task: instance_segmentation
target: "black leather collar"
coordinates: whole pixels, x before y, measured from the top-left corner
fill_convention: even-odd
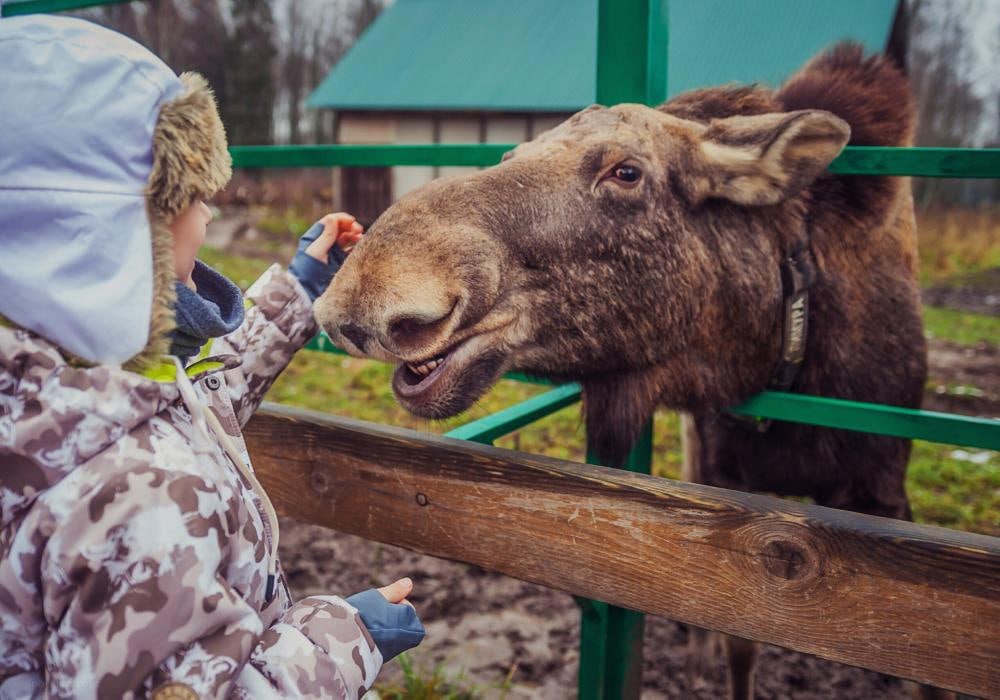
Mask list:
[[[808,318],[810,290],[815,280],[815,267],[811,250],[800,241],[782,262],[780,269],[783,294],[783,308],[782,347],[780,357],[768,383],[768,388],[777,391],[787,391],[794,383],[805,357],[808,328]],[[762,432],[767,432],[772,420],[726,412],[726,416],[741,425]]]

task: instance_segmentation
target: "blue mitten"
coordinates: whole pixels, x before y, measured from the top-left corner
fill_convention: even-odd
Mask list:
[[[412,606],[402,603],[392,604],[376,589],[370,589],[346,598],[347,602],[358,610],[361,618],[382,655],[383,661],[387,662],[399,654],[417,646],[425,636],[424,628]]]
[[[330,250],[327,263],[323,263],[306,253],[305,249],[322,234],[324,227],[320,221],[310,227],[300,239],[296,253],[289,266],[289,272],[297,278],[309,296],[313,301],[321,295],[329,285],[334,276],[346,259],[347,253],[335,244]]]

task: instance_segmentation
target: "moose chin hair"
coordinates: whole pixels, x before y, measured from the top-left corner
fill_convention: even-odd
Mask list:
[[[489,352],[475,359],[457,372],[454,377],[447,377],[447,384],[434,392],[434,396],[419,400],[408,399],[397,394],[397,399],[406,410],[419,417],[435,420],[441,420],[453,417],[467,410],[493,386],[501,377],[505,368],[505,354],[497,352]]]

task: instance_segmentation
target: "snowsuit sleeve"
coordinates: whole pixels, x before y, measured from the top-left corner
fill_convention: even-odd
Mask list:
[[[47,583],[44,593],[51,631],[46,648],[48,696],[55,698],[153,697],[172,698],[359,698],[374,680],[383,660],[354,609],[339,597],[308,597],[287,608],[266,628],[263,615],[226,581],[227,568],[244,564],[232,542],[241,528],[236,494],[229,494],[198,476],[139,466],[102,483],[90,498],[82,499],[51,537],[42,562]],[[288,605],[283,591],[272,605]]]
[[[296,279],[279,265],[274,264],[245,292],[249,307],[242,325],[235,331],[214,341],[210,354],[236,354],[242,358],[242,365],[226,372],[229,396],[241,427],[246,424],[263,399],[265,393],[295,354],[318,330],[312,314],[312,303]]]
[[[338,596],[312,596],[296,602],[278,622],[265,632],[254,651],[249,664],[242,671],[233,694],[236,698],[311,697],[360,698],[372,684],[382,664],[382,658],[355,609]]]

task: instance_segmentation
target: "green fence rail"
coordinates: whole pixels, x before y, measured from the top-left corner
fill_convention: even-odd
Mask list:
[[[416,145],[336,145],[257,146],[234,146],[230,148],[235,168],[318,167],[441,166],[491,166],[499,162],[504,154],[517,144],[438,144]]]
[[[734,413],[751,416],[945,444],[993,450],[1000,450],[1000,420],[815,396],[766,391],[729,410]],[[578,384],[562,384],[552,390],[456,428],[445,434],[449,437],[490,444],[498,439],[580,400],[582,392]],[[347,354],[322,333],[305,346],[309,349],[338,354]],[[519,373],[508,373],[504,378],[535,384],[552,384],[546,380]]]
[[[448,437],[489,444],[493,444],[495,440],[579,401],[581,397],[581,388],[576,383],[563,385],[543,394],[531,398],[505,409],[459,427],[445,434]]]
[[[22,0],[18,2],[4,2],[0,8],[0,16],[13,16],[30,14],[59,12],[84,9],[91,7],[126,3],[131,0],[105,0],[101,1],[89,0]]]
[[[499,162],[504,153],[514,148],[517,144],[429,144],[425,145],[321,145],[299,146],[234,146],[230,148],[234,166],[242,168],[313,167],[444,166],[491,166]],[[830,171],[844,175],[901,176],[918,176],[942,178],[991,178],[1000,173],[1000,149],[866,147],[848,146],[830,166]]]
[[[814,396],[776,392],[764,392],[729,410],[735,413],[778,420],[940,443],[995,450],[1000,450],[1000,420],[951,414]]]

